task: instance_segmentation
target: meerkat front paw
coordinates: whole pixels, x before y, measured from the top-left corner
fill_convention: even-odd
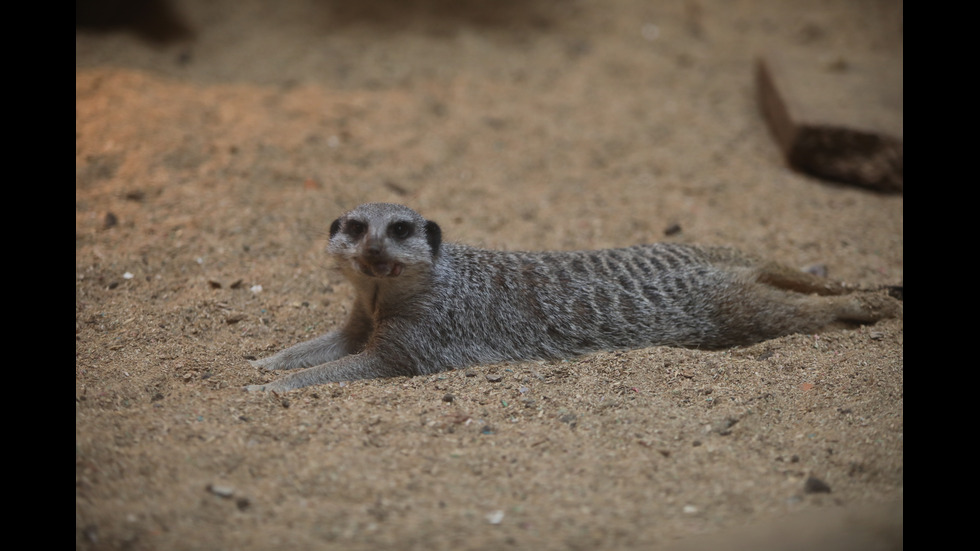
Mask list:
[[[276,370],[276,362],[275,360],[276,356],[271,356],[265,358],[254,360],[248,360],[250,365],[253,367],[268,370]]]

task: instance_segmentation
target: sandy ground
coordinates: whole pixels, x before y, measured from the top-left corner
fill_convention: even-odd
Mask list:
[[[865,53],[902,54],[902,3],[887,1],[477,1],[246,1],[173,2],[184,28],[108,26],[76,29],[76,549],[628,549],[759,541],[776,548],[794,544],[901,548],[903,487],[903,322],[899,320],[713,352],[661,348],[609,352],[558,362],[486,366],[434,376],[333,384],[277,395],[244,393],[241,387],[273,379],[246,362],[327,330],[343,319],[352,292],[323,254],[328,224],[343,210],[366,201],[402,201],[440,223],[447,239],[503,249],[579,249],[664,240],[728,244],[796,266],[824,265],[831,277],[869,286],[903,282],[903,198],[820,182],[787,169],[756,107],[751,64],[760,50],[794,51],[830,63]]]

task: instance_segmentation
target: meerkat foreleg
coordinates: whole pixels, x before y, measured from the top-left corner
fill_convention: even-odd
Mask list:
[[[372,328],[371,318],[354,313],[341,329],[329,332],[316,338],[297,344],[269,357],[257,360],[249,361],[252,366],[270,370],[287,370],[312,367],[321,365],[361,351],[370,335]]]
[[[345,356],[339,359],[297,371],[269,383],[258,385],[250,385],[244,388],[249,391],[286,391],[325,383],[398,376],[403,375],[413,375],[414,373],[384,361],[376,354],[371,352],[364,352],[357,354]]]
[[[270,370],[290,370],[320,365],[340,358],[349,354],[347,341],[341,331],[337,330],[298,344],[283,350],[270,357],[250,361],[251,366]]]

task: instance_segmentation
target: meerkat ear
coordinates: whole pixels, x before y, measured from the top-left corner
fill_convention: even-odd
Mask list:
[[[425,225],[426,238],[432,252],[433,257],[437,256],[440,248],[442,238],[441,233],[441,228],[434,221],[427,221]]]
[[[338,218],[332,222],[330,226],[329,231],[330,238],[333,238],[337,234],[340,229],[340,219]]]

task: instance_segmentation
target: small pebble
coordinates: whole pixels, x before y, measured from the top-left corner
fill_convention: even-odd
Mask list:
[[[828,267],[824,264],[815,264],[806,267],[804,271],[819,277],[828,277]]]
[[[234,494],[234,488],[228,486],[224,486],[209,484],[206,489],[213,494],[225,498],[231,498]]]
[[[738,419],[731,417],[726,417],[715,422],[711,427],[712,431],[720,435],[726,436],[731,434],[731,427],[738,423]]]
[[[804,484],[804,493],[810,494],[817,493],[831,493],[831,488],[827,483],[815,477],[812,476],[807,478]]]

